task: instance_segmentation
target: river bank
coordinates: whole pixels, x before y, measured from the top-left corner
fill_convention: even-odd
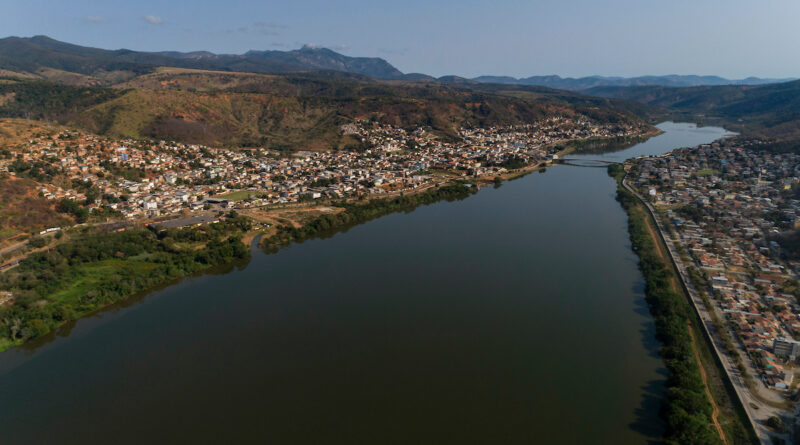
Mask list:
[[[90,314],[142,292],[148,291],[181,278],[204,272],[211,268],[249,258],[250,252],[241,240],[241,234],[249,230],[249,222],[238,216],[231,214],[220,223],[200,228],[195,227],[184,230],[153,230],[144,228],[106,234],[89,232],[74,236],[71,240],[33,254],[15,269],[0,276],[0,286],[14,290],[9,302],[0,308],[0,352],[44,336],[65,324]]]
[[[609,167],[609,174],[617,181],[617,199],[628,214],[628,229],[634,250],[639,258],[639,267],[647,283],[645,291],[650,310],[655,320],[659,338],[663,343],[660,353],[664,359],[670,374],[667,383],[667,395],[662,402],[662,416],[667,424],[665,438],[679,443],[732,444],[759,443],[758,438],[724,370],[716,357],[703,330],[699,329],[702,323],[689,303],[689,296],[685,294],[679,282],[651,216],[638,199],[624,185],[625,171],[622,165],[616,164]]]

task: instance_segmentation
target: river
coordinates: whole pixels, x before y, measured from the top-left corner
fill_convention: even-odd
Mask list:
[[[326,238],[296,244],[270,255],[255,251],[251,262],[228,273],[195,277],[81,320],[51,338],[0,354],[0,443],[549,443],[637,444],[659,439],[664,429],[657,415],[665,374],[643,292],[644,283],[628,238],[625,213],[615,200],[615,184],[604,169],[559,165],[479,192],[462,201],[436,203],[410,212],[389,215]],[[711,142],[725,134],[722,128],[662,123],[664,133],[634,147],[612,153],[583,155],[592,159],[622,160],[634,156],[660,154],[675,148]]]

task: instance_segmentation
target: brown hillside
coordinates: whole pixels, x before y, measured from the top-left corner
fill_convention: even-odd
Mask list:
[[[39,231],[49,227],[54,227],[74,224],[70,219],[55,211],[53,202],[38,196],[38,186],[34,181],[7,175],[0,175],[0,228],[5,230],[14,229],[21,231]]]
[[[368,118],[405,127],[428,126],[443,134],[453,134],[458,127],[529,123],[550,114],[574,115],[579,112],[603,121],[630,122],[638,119],[625,110],[614,110],[607,99],[593,99],[571,93],[542,89],[538,91],[483,91],[468,87],[438,83],[383,81],[336,76],[304,75],[270,75],[163,68],[154,73],[146,74],[117,85],[128,90],[120,96],[86,109],[72,118],[72,122],[94,132],[114,136],[175,140],[221,146],[258,145],[277,148],[308,149],[342,148],[354,142],[340,136],[338,126],[354,119]]]

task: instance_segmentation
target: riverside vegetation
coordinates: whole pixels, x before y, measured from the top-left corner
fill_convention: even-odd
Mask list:
[[[106,234],[94,233],[80,233],[46,251],[32,254],[13,269],[0,275],[0,290],[12,293],[15,302],[0,306],[0,351],[44,335],[66,322],[75,319],[141,291],[147,290],[175,279],[205,270],[210,267],[249,257],[249,249],[241,242],[241,234],[251,227],[247,218],[231,213],[221,223],[194,228],[161,230],[144,228]]]
[[[690,324],[699,325],[700,321],[684,295],[673,290],[670,281],[675,275],[671,268],[657,253],[657,248],[647,229],[648,215],[642,206],[638,205],[638,199],[620,185],[625,172],[621,165],[615,164],[608,167],[609,174],[618,181],[617,199],[628,214],[628,227],[632,247],[639,258],[639,267],[646,281],[645,295],[656,326],[657,337],[662,344],[660,353],[669,372],[666,383],[666,393],[663,399],[660,413],[666,424],[665,441],[671,444],[719,444],[723,442],[714,426],[713,407],[706,392],[700,368],[695,355]],[[726,437],[736,443],[749,443],[755,440],[753,432],[743,425],[740,419],[734,419],[725,429]],[[700,351],[702,355],[708,356],[707,351]],[[735,415],[740,415],[739,410],[735,410]]]
[[[363,223],[387,214],[401,211],[409,212],[421,205],[425,205],[444,200],[450,201],[465,198],[476,192],[477,188],[472,184],[464,182],[457,182],[429,190],[420,194],[404,195],[393,198],[377,199],[362,203],[341,202],[335,205],[345,208],[345,212],[324,215],[299,228],[288,226],[283,226],[279,228],[277,233],[264,243],[266,247],[273,250],[280,246],[295,242],[301,242],[308,239],[332,234],[344,228]]]

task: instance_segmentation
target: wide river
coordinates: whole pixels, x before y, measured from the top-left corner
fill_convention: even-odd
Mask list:
[[[325,239],[310,240],[268,255],[257,250],[249,263],[228,273],[192,278],[81,320],[47,340],[0,354],[0,444],[29,443],[377,443],[411,444],[422,443],[643,443],[660,438],[663,426],[657,415],[665,374],[643,292],[644,284],[628,239],[626,215],[615,200],[615,184],[604,169],[561,165],[482,191],[462,201],[442,202],[372,221]],[[618,160],[711,142],[725,134],[722,128],[662,123],[663,134],[625,150],[585,158]]]

